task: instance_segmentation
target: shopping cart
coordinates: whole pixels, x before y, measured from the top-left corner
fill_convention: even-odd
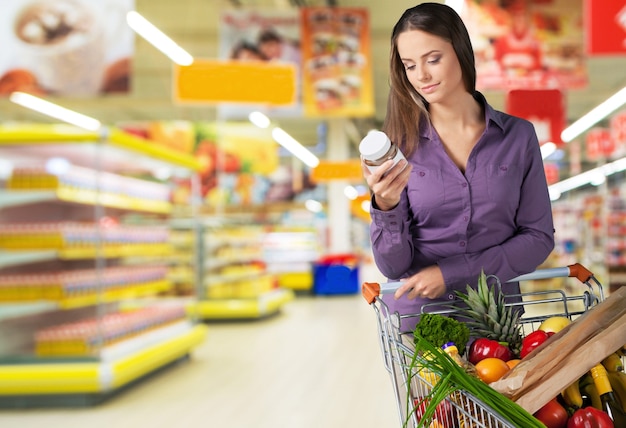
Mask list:
[[[362,287],[362,294],[366,301],[373,307],[376,314],[381,349],[385,368],[390,373],[400,419],[402,426],[417,427],[419,422],[413,405],[431,392],[434,386],[433,378],[417,368],[414,363],[415,351],[413,331],[403,330],[401,326],[415,324],[417,317],[426,312],[453,315],[460,310],[452,304],[442,308],[442,304],[434,305],[424,305],[421,312],[417,314],[401,314],[391,311],[382,298],[382,294],[392,294],[400,286],[402,282],[372,283],[365,282]],[[521,301],[517,303],[507,303],[507,306],[523,306],[524,312],[520,320],[524,335],[532,332],[546,319],[552,316],[563,316],[573,320],[605,299],[602,286],[592,273],[583,266],[577,263],[566,267],[543,269],[511,279],[510,282],[537,280],[571,277],[576,278],[587,287],[583,294],[572,296],[561,290],[551,290],[531,291],[509,296]],[[478,398],[465,391],[457,391],[445,399],[444,407],[452,411],[437,413],[440,424],[435,426],[457,426],[483,428],[514,428],[516,427]],[[488,275],[487,279],[499,286],[501,285],[497,277]],[[456,415],[455,421],[440,420],[452,414]],[[407,406],[407,399],[411,401]]]

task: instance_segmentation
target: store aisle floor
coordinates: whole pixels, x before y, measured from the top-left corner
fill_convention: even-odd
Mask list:
[[[321,297],[300,296],[283,307],[281,313],[267,319],[245,322],[209,324],[208,340],[193,352],[192,358],[138,384],[98,406],[85,408],[0,411],[0,427],[5,428],[106,428],[167,427],[186,428],[199,427],[232,428],[382,428],[399,426],[390,379],[383,366],[377,337],[375,313],[359,295]]]

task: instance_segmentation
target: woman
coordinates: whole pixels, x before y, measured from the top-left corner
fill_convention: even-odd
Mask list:
[[[372,193],[371,236],[374,257],[379,270],[391,280],[403,280],[403,284],[387,302],[392,309],[404,313],[419,313],[423,304],[449,302],[456,299],[456,291],[466,291],[466,284],[475,285],[482,270],[488,275],[496,275],[502,282],[536,269],[554,249],[552,213],[538,140],[532,123],[494,110],[475,88],[476,74],[473,51],[467,30],[456,12],[443,4],[423,3],[407,10],[393,28],[390,61],[390,91],[383,131],[400,147],[407,159],[392,167],[394,161],[387,161],[372,174],[363,166],[363,172]],[[519,294],[519,283],[503,284],[504,293]]]

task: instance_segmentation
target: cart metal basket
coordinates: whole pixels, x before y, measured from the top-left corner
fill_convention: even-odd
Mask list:
[[[404,427],[417,427],[419,422],[414,407],[415,401],[427,396],[433,388],[432,378],[427,373],[417,372],[412,362],[415,352],[413,340],[413,331],[404,330],[400,327],[413,318],[413,321],[425,312],[453,315],[459,310],[452,305],[442,310],[441,304],[437,304],[437,310],[430,310],[429,305],[424,305],[421,312],[417,314],[401,314],[391,311],[382,299],[382,294],[393,294],[402,282],[372,283],[365,282],[362,287],[362,295],[375,311],[384,366],[390,374],[401,424]],[[508,296],[522,298],[520,303],[507,303],[507,306],[523,307],[524,313],[521,318],[524,335],[534,331],[542,321],[552,316],[564,316],[573,320],[605,299],[602,286],[592,273],[579,263],[565,267],[543,269],[511,279],[510,282],[572,277],[577,279],[587,287],[580,295],[570,296],[562,290],[548,290],[524,292]],[[445,399],[445,406],[449,405],[452,411],[437,415],[439,423],[430,426],[449,426],[469,428],[514,428],[516,427],[479,399],[465,391],[458,391]],[[454,421],[440,420],[451,414],[457,415]],[[492,276],[488,278],[500,285],[500,281]],[[407,406],[407,399],[412,401]]]

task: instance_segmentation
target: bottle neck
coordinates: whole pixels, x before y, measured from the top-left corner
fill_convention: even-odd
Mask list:
[[[599,396],[613,391],[605,368],[600,364],[594,367],[590,370],[591,374],[599,394]]]

